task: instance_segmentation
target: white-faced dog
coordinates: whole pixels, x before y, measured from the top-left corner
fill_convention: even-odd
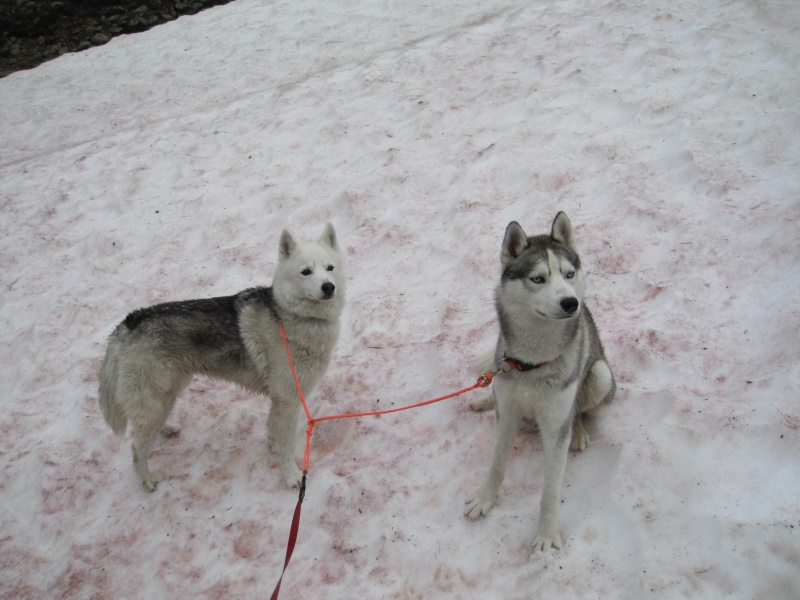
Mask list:
[[[297,486],[302,476],[295,461],[295,442],[298,412],[301,407],[279,329],[279,322],[283,323],[304,394],[309,394],[327,369],[340,327],[340,317],[344,304],[344,276],[334,228],[329,222],[316,243],[297,244],[288,231],[283,231],[279,243],[279,255],[272,286],[248,289],[232,296],[160,304],[131,312],[111,334],[101,372],[98,401],[105,419],[116,434],[124,436],[129,420],[133,427],[133,460],[136,471],[146,489],[152,491],[163,476],[149,471],[148,460],[157,433],[174,434],[178,429],[165,424],[177,397],[195,374],[232,381],[251,391],[270,397],[272,402],[268,422],[269,448],[278,456],[284,477],[290,486]]]
[[[486,481],[467,501],[466,516],[474,519],[486,514],[497,502],[499,489],[504,477],[506,461],[521,419],[536,419],[542,439],[545,465],[545,478],[541,497],[538,529],[534,544],[534,553],[562,547],[557,518],[557,507],[569,449],[585,450],[588,439],[581,417],[613,401],[616,385],[591,315],[583,300],[585,287],[570,220],[561,211],[554,220],[550,234],[527,237],[518,222],[508,224],[501,250],[502,278],[496,289],[496,307],[501,328],[493,363],[506,370],[494,379],[494,397],[472,403],[473,410],[482,410],[496,406],[496,428],[493,460]]]

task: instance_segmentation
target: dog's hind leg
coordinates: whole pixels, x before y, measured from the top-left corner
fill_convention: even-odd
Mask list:
[[[470,401],[470,407],[472,411],[479,412],[484,412],[489,410],[495,408],[496,404],[495,399],[493,395],[485,395],[487,396]]]
[[[177,426],[166,424],[169,411],[163,412],[157,409],[143,417],[133,418],[133,425],[134,431],[132,447],[134,467],[142,483],[147,490],[152,492],[158,483],[164,480],[164,476],[159,473],[151,473],[148,465],[153,443],[157,434],[161,433],[166,436],[176,436],[180,430]],[[169,404],[170,409],[174,403],[174,397]]]
[[[133,426],[133,437],[132,448],[134,468],[142,483],[147,490],[152,492],[158,483],[164,479],[163,475],[149,472],[149,458],[155,438],[160,432],[166,435],[175,435],[179,429],[166,423],[178,395],[190,378],[182,375],[177,371],[170,369],[169,365],[163,363],[148,371],[148,375],[142,380],[137,381],[127,395],[126,410]]]
[[[589,436],[583,424],[583,415],[586,414],[590,416],[609,404],[613,399],[616,389],[614,377],[606,361],[598,359],[590,368],[578,392],[578,408],[573,422],[572,433],[571,449],[575,451],[584,451],[589,443]]]
[[[132,421],[134,430],[132,447],[134,467],[142,483],[147,490],[152,492],[160,481],[164,481],[164,476],[159,473],[151,473],[148,464],[153,442],[158,434],[172,431],[172,436],[177,432],[170,426],[166,425],[166,421],[175,399],[175,397],[163,403],[156,403],[150,406],[150,410],[145,411],[133,417]]]
[[[148,464],[154,438],[157,431],[153,431],[146,426],[144,427],[134,425],[136,428],[132,445],[132,450],[134,467],[144,487],[150,492],[154,491],[157,484],[165,478],[161,473],[151,473]]]

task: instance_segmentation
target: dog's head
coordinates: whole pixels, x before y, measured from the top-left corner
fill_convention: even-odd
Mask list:
[[[534,312],[537,317],[549,319],[568,319],[578,315],[585,290],[585,283],[582,276],[580,259],[577,253],[571,224],[566,214],[560,211],[552,224],[550,235],[527,236],[521,226],[515,220],[507,226],[501,250],[501,262],[503,270],[501,284],[505,300],[522,304]]]
[[[276,293],[288,304],[287,308],[301,312],[305,315],[326,318],[327,313],[340,311],[344,301],[344,274],[335,231],[331,223],[327,223],[321,236],[317,242],[298,244],[287,229],[282,232],[279,244],[279,258],[273,283]]]

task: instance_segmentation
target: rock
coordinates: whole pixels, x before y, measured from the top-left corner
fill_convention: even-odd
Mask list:
[[[81,51],[93,46],[107,43],[111,38],[124,33],[133,33],[146,30],[184,15],[194,14],[207,8],[226,4],[233,0],[148,0],[61,0],[54,2],[46,2],[39,0],[0,0],[0,78],[19,70],[33,68],[46,61],[70,51]]]

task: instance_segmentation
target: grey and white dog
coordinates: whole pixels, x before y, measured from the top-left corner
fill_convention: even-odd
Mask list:
[[[497,503],[499,489],[504,477],[506,461],[521,419],[536,419],[542,440],[545,465],[545,478],[541,497],[538,529],[534,544],[534,553],[562,547],[557,518],[557,506],[569,449],[584,450],[589,439],[581,418],[612,402],[616,385],[591,315],[583,300],[585,286],[571,224],[565,213],[560,212],[553,222],[550,234],[528,237],[516,221],[507,226],[501,252],[502,278],[496,289],[496,306],[501,330],[494,355],[494,363],[505,370],[494,379],[494,397],[473,402],[472,409],[483,410],[496,406],[496,429],[493,461],[485,482],[467,501],[466,516],[474,519],[486,514]]]
[[[146,489],[152,491],[163,476],[149,471],[148,462],[153,442],[158,433],[173,434],[179,431],[166,423],[177,396],[195,374],[231,381],[247,389],[271,398],[268,426],[269,448],[278,456],[284,477],[290,486],[297,486],[303,476],[295,461],[295,440],[300,403],[279,330],[279,322],[283,323],[303,392],[309,394],[326,371],[340,328],[340,317],[344,304],[344,275],[334,227],[328,222],[320,239],[316,243],[298,244],[288,231],[283,230],[279,244],[279,255],[272,286],[248,289],[232,296],[160,304],[131,312],[111,334],[101,372],[98,401],[104,418],[116,434],[124,436],[129,420],[133,427],[133,460],[136,471]]]

